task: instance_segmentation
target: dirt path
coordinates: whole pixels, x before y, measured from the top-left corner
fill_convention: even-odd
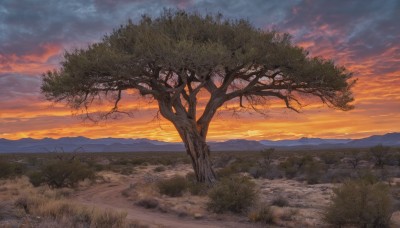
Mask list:
[[[181,218],[174,214],[164,213],[146,209],[134,205],[133,202],[129,201],[121,195],[121,191],[125,189],[129,186],[130,181],[128,180],[122,182],[118,181],[102,184],[92,186],[85,190],[78,192],[74,198],[78,202],[89,206],[93,206],[105,209],[108,209],[120,211],[126,211],[128,219],[137,221],[141,224],[147,225],[151,227],[169,227],[180,228],[178,227],[186,228],[190,227],[197,228],[234,227],[261,227],[256,225],[231,221],[222,221],[212,220],[208,218],[197,219],[186,217]]]

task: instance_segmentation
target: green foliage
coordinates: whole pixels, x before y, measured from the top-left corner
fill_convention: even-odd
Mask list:
[[[312,157],[309,155],[305,155],[300,157],[296,156],[289,156],[285,161],[280,163],[279,167],[285,172],[285,176],[288,178],[293,178],[299,173],[303,171],[305,166],[310,163],[314,161]]]
[[[350,225],[360,227],[389,227],[389,222],[392,212],[392,201],[389,192],[388,186],[382,183],[372,183],[362,180],[345,181],[342,186],[334,190],[334,196],[331,205],[326,209],[324,218],[329,223],[336,226]]]
[[[44,183],[45,181],[45,179],[42,173],[43,172],[35,171],[33,172],[28,173],[29,180],[31,184],[35,187],[37,187]]]
[[[266,88],[270,92],[280,89],[287,89],[288,95],[284,97],[279,93],[258,93],[264,89],[259,87],[255,90],[247,90],[245,96],[274,96],[288,102],[288,108],[295,101],[301,102],[300,97],[294,98],[296,90],[320,97],[328,105],[347,111],[353,107],[349,104],[353,99],[350,89],[355,81],[348,82],[352,75],[343,67],[335,65],[333,61],[323,59],[319,57],[309,57],[307,51],[300,47],[293,45],[289,34],[284,34],[274,31],[266,31],[252,27],[250,22],[242,19],[236,20],[225,19],[220,15],[214,15],[210,14],[203,16],[197,13],[190,13],[183,11],[166,10],[157,18],[143,17],[141,21],[135,24],[130,21],[126,24],[116,29],[109,35],[105,36],[101,42],[90,45],[85,49],[79,49],[66,53],[60,70],[44,74],[41,89],[48,99],[56,101],[65,100],[74,108],[86,108],[92,98],[98,99],[103,95],[108,95],[118,99],[121,90],[136,89],[143,95],[151,95],[157,99],[163,99],[160,93],[167,90],[162,87],[163,83],[155,85],[150,79],[155,79],[176,87],[171,81],[179,81],[174,78],[169,81],[165,79],[165,75],[172,72],[183,80],[189,83],[201,80],[218,80],[222,77],[231,76],[239,78],[241,74],[230,74],[230,73],[250,71],[253,66],[262,73],[279,70],[283,78],[277,77],[277,83]],[[192,72],[186,76],[195,75],[197,79],[185,80],[186,71]],[[186,69],[184,75],[179,69]]]
[[[195,175],[193,172],[191,172],[186,175],[186,178],[188,182],[188,188],[189,192],[193,195],[197,195],[202,196],[207,195],[209,187],[206,183],[203,183],[197,182]]]
[[[171,178],[159,181],[157,184],[160,193],[171,197],[175,197],[182,196],[183,192],[187,189],[188,185],[186,178],[178,175]]]
[[[23,164],[13,162],[2,160],[0,160],[0,179],[3,178],[12,178],[20,176],[24,174],[26,170],[26,166]]]
[[[40,171],[30,173],[29,176],[30,181],[34,186],[38,186],[44,183],[53,188],[74,187],[78,182],[88,178],[94,178],[95,175],[92,169],[91,169],[86,165],[77,160],[68,161],[60,160],[50,162],[50,163],[41,167]]]
[[[224,178],[217,183],[209,192],[208,197],[209,195],[208,209],[212,211],[217,213],[221,213],[226,211],[230,211],[236,213],[240,213],[246,210],[254,204],[258,196],[256,189],[255,183],[250,180],[246,177],[238,176],[233,176],[226,178]]]

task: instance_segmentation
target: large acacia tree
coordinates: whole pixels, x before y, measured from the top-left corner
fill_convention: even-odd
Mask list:
[[[226,102],[237,102],[237,107],[248,107],[260,112],[260,105],[271,99],[281,100],[287,108],[298,111],[306,97],[316,97],[330,107],[342,110],[352,110],[350,103],[353,99],[350,89],[354,83],[349,72],[343,67],[335,65],[333,61],[317,57],[309,57],[307,51],[293,44],[289,35],[255,28],[246,20],[227,20],[218,15],[203,16],[195,13],[187,13],[183,11],[165,11],[161,16],[155,19],[145,16],[136,24],[130,21],[103,38],[100,42],[92,44],[88,48],[75,50],[66,54],[60,69],[43,75],[42,91],[48,99],[56,102],[65,101],[74,109],[88,108],[96,99],[106,96],[113,98],[113,107],[109,113],[118,111],[118,103],[126,94],[124,90],[137,90],[140,95],[152,98],[157,101],[160,114],[174,125],[185,145],[187,153],[190,157],[198,182],[213,183],[215,178],[210,158],[210,151],[206,141],[209,124],[219,108]],[[199,92],[204,91],[210,93],[206,105],[198,105]]]

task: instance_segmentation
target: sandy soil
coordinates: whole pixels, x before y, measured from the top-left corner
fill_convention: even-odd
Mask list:
[[[81,188],[72,199],[84,204],[114,210],[121,210],[127,212],[127,218],[152,227],[258,227],[265,227],[265,225],[250,223],[245,215],[240,216],[232,214],[226,214],[220,215],[211,213],[206,210],[207,197],[193,196],[188,193],[180,197],[167,197],[159,194],[154,184],[158,180],[170,177],[174,175],[185,175],[192,170],[190,165],[179,165],[174,167],[167,167],[165,172],[153,172],[155,166],[145,166],[138,169],[131,175],[127,176],[109,172],[100,173],[104,180],[100,183]],[[284,207],[272,207],[273,213],[277,219],[276,227],[328,227],[321,219],[321,214],[324,208],[328,205],[333,193],[334,184],[321,184],[311,185],[293,180],[280,179],[274,180],[254,179],[258,186],[260,195],[259,204],[270,205],[277,197],[281,196],[287,200],[288,205]],[[148,198],[155,199],[160,203],[158,209],[146,209],[135,204],[138,200]],[[392,221],[395,227],[400,224],[400,212],[395,212],[392,217]],[[266,227],[274,227],[269,225]]]
[[[126,218],[137,221],[141,224],[151,227],[194,227],[192,228],[201,227],[236,227],[263,227],[258,224],[252,224],[246,221],[242,221],[233,215],[214,215],[210,216],[205,214],[205,207],[200,210],[198,202],[200,201],[200,206],[204,206],[206,202],[201,202],[202,200],[196,199],[189,200],[192,198],[206,198],[204,197],[191,197],[189,194],[182,197],[169,197],[161,196],[152,189],[142,189],[133,197],[128,198],[123,196],[121,192],[135,185],[142,184],[177,174],[183,175],[190,171],[190,166],[180,166],[168,171],[157,173],[153,172],[154,167],[150,166],[140,170],[133,175],[127,176],[111,173],[99,173],[104,179],[104,183],[95,184],[77,192],[73,199],[82,204],[115,210],[124,211],[128,214]],[[149,197],[156,198],[165,205],[169,207],[163,212],[158,209],[147,209],[135,205],[134,199],[138,199]],[[198,219],[194,218],[195,214],[202,216]],[[185,207],[185,203],[192,206]]]

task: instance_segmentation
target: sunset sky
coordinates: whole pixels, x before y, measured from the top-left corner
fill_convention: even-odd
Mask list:
[[[233,1],[189,0],[70,0],[66,1],[0,0],[0,138],[15,139],[30,137],[34,138],[76,136],[85,136],[91,138],[111,137],[156,139],[166,141],[181,141],[171,123],[161,119],[154,119],[157,109],[156,104],[132,98],[121,104],[128,110],[134,110],[133,117],[123,116],[117,119],[98,123],[84,122],[72,114],[70,109],[61,104],[53,104],[45,100],[44,96],[40,94],[41,74],[58,67],[64,51],[82,47],[99,40],[106,34],[131,19],[136,23],[144,13],[156,17],[166,8],[181,9],[203,13],[214,13],[221,12],[226,18],[246,18],[255,26],[265,30],[274,29],[292,34],[294,43],[308,49],[312,56],[320,56],[333,59],[338,64],[343,65],[353,72],[358,81],[354,89],[356,109],[348,112],[333,110],[321,104],[310,102],[299,114],[286,109],[281,105],[271,102],[267,116],[245,113],[235,116],[228,112],[222,112],[214,118],[209,131],[208,139],[215,141],[237,138],[248,139],[291,139],[303,137],[342,138],[360,138],[372,135],[400,131],[400,0],[294,0],[290,1],[274,0],[237,0]]]

